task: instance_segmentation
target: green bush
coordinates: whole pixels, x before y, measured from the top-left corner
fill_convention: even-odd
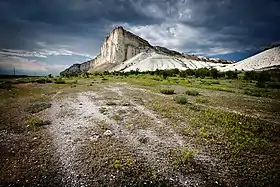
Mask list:
[[[212,78],[217,79],[219,77],[219,73],[217,69],[211,69],[210,72]]]
[[[210,76],[210,74],[211,74],[209,69],[205,68],[201,68],[196,70],[195,71],[195,75],[198,79],[198,77],[203,78],[207,77],[205,76]]]
[[[162,89],[159,91],[163,94],[170,95],[175,94],[175,90],[173,89]]]
[[[43,78],[39,78],[34,81],[34,82],[42,84],[48,83],[52,83],[52,80],[51,79],[42,77]]]
[[[249,71],[245,72],[244,76],[244,80],[257,80],[258,78],[258,73],[253,71]]]
[[[65,80],[59,79],[57,79],[53,82],[56,84],[66,84]]]
[[[179,96],[181,97],[175,97],[174,99],[176,103],[181,104],[183,105],[188,103],[188,99],[185,97],[183,96]]]
[[[187,166],[191,165],[194,161],[195,156],[197,153],[197,151],[195,150],[190,149],[188,146],[189,145],[185,145],[183,149],[182,149],[177,157],[173,163],[174,164],[176,168],[182,168],[182,169],[186,167]]]
[[[199,94],[199,92],[194,90],[189,90],[185,91],[185,94],[193,96],[198,96]]]
[[[226,76],[227,79],[237,79],[238,77],[238,72],[236,71],[229,71],[225,72]]]

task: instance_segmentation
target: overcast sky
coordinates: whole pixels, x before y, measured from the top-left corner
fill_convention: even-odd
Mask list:
[[[153,45],[159,45],[182,52],[207,56],[222,57],[226,59],[239,60],[262,49],[267,46],[280,41],[280,10],[280,0],[274,0],[147,0],[0,0],[0,73],[12,73],[15,66],[17,72],[22,74],[37,75],[52,73],[56,74],[73,63],[80,63],[90,59],[98,54],[104,39],[109,33],[111,29],[119,25],[149,41]]]

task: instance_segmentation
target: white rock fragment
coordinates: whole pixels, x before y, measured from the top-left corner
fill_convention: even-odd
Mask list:
[[[106,130],[104,133],[105,136],[109,136],[113,135],[112,131],[110,130]]]
[[[97,141],[100,137],[99,135],[95,135],[89,138],[91,139],[89,140],[93,141]]]

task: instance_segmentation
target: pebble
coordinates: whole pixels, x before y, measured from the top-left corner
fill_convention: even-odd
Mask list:
[[[106,130],[104,133],[105,136],[109,136],[113,135],[112,131],[110,130]]]
[[[97,141],[100,137],[99,135],[95,135],[89,138],[91,139],[89,140],[93,141]]]

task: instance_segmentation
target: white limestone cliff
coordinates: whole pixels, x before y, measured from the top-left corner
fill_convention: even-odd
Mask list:
[[[106,64],[113,64],[117,65],[129,59],[142,52],[146,52],[154,50],[152,46],[145,40],[125,30],[121,27],[118,27],[111,31],[111,33],[106,38],[101,48],[101,53],[92,60],[81,64],[77,70],[78,65],[72,66],[61,73],[62,74],[66,74],[70,72],[73,74],[78,74],[93,70],[97,67]]]
[[[180,70],[204,68],[215,68],[221,71],[245,70],[246,71],[264,69],[270,67],[275,67],[280,65],[279,56],[280,56],[279,47],[275,47],[237,63],[231,61],[219,59],[209,58],[181,53],[176,51],[173,51],[163,47],[150,45],[149,42],[126,30],[121,27],[117,27],[111,31],[109,35],[106,38],[101,48],[101,53],[91,60],[81,64],[75,64],[61,73],[61,75],[79,74],[87,72],[102,71],[129,71],[133,70],[146,71],[152,71],[158,69],[172,69],[176,68]]]
[[[148,50],[152,48],[152,47],[148,42],[137,36],[125,30],[121,27],[117,27],[119,28],[114,29],[106,39],[102,47],[101,48],[101,59],[97,65],[105,63],[119,63],[131,58],[136,55],[142,52],[146,52]]]

